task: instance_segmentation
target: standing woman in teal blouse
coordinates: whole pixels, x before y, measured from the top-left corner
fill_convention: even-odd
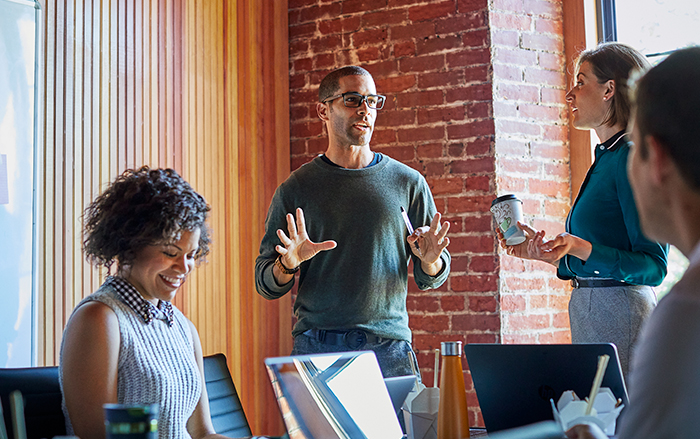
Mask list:
[[[624,374],[627,375],[631,351],[642,323],[656,305],[656,297],[652,287],[661,284],[666,274],[668,246],[645,239],[640,228],[638,214],[627,177],[626,166],[630,143],[626,131],[630,116],[627,80],[634,69],[646,69],[649,65],[645,57],[631,47],[618,43],[607,43],[581,53],[575,64],[575,84],[566,96],[575,129],[592,129],[603,142],[595,147],[595,160],[588,172],[566,220],[566,231],[550,240],[545,239],[545,231],[537,231],[525,224],[519,223],[529,239],[517,246],[506,246],[499,232],[501,243],[512,256],[549,262],[557,268],[557,277],[570,281],[574,287],[569,305],[572,343],[614,343],[617,347]]]

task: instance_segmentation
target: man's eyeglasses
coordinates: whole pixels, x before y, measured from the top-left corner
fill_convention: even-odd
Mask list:
[[[378,110],[383,108],[386,98],[384,95],[362,95],[356,92],[347,92],[342,94],[329,97],[322,101],[322,103],[327,103],[331,101],[342,97],[344,106],[351,108],[359,108],[365,100],[369,108]]]

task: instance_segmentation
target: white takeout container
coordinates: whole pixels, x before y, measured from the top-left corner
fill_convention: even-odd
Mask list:
[[[617,401],[613,393],[608,387],[600,388],[593,404],[593,407],[589,415],[585,415],[586,408],[588,404],[587,401],[582,400],[571,390],[564,392],[555,406],[554,401],[550,400],[552,407],[554,418],[561,426],[564,431],[566,431],[573,426],[579,424],[594,424],[601,428],[608,436],[614,435],[616,426],[616,420],[624,406],[624,403],[616,407]]]

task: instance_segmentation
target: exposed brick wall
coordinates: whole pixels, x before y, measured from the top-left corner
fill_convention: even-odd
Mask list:
[[[526,219],[538,229],[547,230],[549,238],[564,230],[565,217],[570,205],[570,181],[565,78],[562,27],[562,10],[560,1],[536,0],[494,0],[489,12],[493,59],[494,112],[496,131],[496,181],[498,194],[515,193],[523,200]],[[556,278],[554,268],[549,264],[522,260],[501,254],[500,287],[500,302],[502,325],[502,339],[504,343],[570,343],[567,306],[571,289],[566,283]]]
[[[551,277],[552,267],[519,262],[498,252],[489,211],[490,202],[498,192],[516,192],[524,198],[527,216],[547,218],[548,223],[535,222],[535,226],[558,232],[568,205],[568,153],[566,143],[560,8],[557,2],[512,0],[289,0],[291,160],[293,170],[325,150],[328,144],[315,109],[317,87],[326,72],[348,64],[362,65],[373,74],[379,92],[388,96],[388,102],[378,116],[372,147],[424,173],[430,185],[438,208],[451,223],[452,274],[440,289],[422,292],[410,281],[408,303],[411,329],[425,383],[433,382],[433,351],[442,341],[483,342],[544,342],[566,338],[568,320],[563,312],[567,298],[563,283]],[[471,425],[483,425],[468,370],[465,374]],[[496,26],[489,27],[489,14],[495,14]],[[536,8],[524,15],[524,7]],[[534,286],[537,294],[526,292]]]

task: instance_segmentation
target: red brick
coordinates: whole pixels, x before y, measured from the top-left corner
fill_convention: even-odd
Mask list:
[[[459,139],[470,138],[483,135],[494,134],[493,120],[489,119],[472,122],[462,124],[455,124],[447,126],[448,139]]]
[[[457,70],[451,70],[453,71],[439,72],[423,73],[418,76],[418,88],[423,89],[436,87],[445,88],[457,85],[463,82],[463,75],[461,71]]]
[[[503,334],[503,344],[535,344],[537,340],[534,334],[525,335],[521,334]]]
[[[450,252],[455,254],[468,253],[491,253],[495,247],[494,243],[495,241],[495,237],[482,235],[483,236],[451,236],[450,248]],[[465,284],[465,281],[460,281],[460,284]],[[468,290],[460,290],[463,291],[470,291]]]
[[[352,34],[352,41],[353,45],[357,48],[366,45],[370,45],[379,44],[385,42],[387,38],[387,28],[381,28],[378,29],[361,30]]]
[[[486,314],[465,314],[461,315],[452,315],[452,329],[458,331],[472,331],[476,330],[481,331],[498,331],[500,328],[501,321],[498,315]]]
[[[464,230],[468,231],[472,233],[492,232],[495,229],[492,226],[492,220],[490,215],[471,215],[469,216],[465,216],[464,221]],[[492,246],[485,252],[493,252]]]
[[[435,35],[435,24],[431,22],[422,22],[413,24],[401,26],[394,26],[390,27],[390,37],[392,41],[409,40],[431,37]]]
[[[436,297],[427,295],[423,295],[409,294],[407,298],[407,309],[411,312],[419,311],[422,312],[438,312],[440,309],[440,300]]]
[[[498,343],[499,337],[497,333],[493,334],[482,333],[480,334],[467,334],[467,343]],[[475,424],[470,424],[473,425]]]
[[[569,150],[566,145],[558,144],[554,144],[542,142],[532,142],[531,149],[532,156],[536,158],[543,158],[557,160],[567,160],[569,157]]]
[[[302,119],[306,119],[308,115],[309,111],[308,110],[307,105],[296,105],[290,107],[290,119],[294,121],[298,121]]]
[[[502,188],[504,192],[512,193],[527,192],[527,180],[522,178],[517,178],[501,175],[500,174],[498,186]]]
[[[424,163],[424,171],[423,173],[427,176],[445,175],[445,163],[443,162],[430,161]]]
[[[544,140],[559,141],[563,143],[568,141],[568,131],[566,126],[549,126],[545,125],[543,128],[544,133],[543,138]]]
[[[437,140],[444,139],[445,134],[444,127],[440,126],[435,127],[427,127],[409,128],[398,131],[398,136],[399,142],[412,142],[430,140]]]
[[[375,60],[380,59],[380,48],[376,46],[371,46],[363,48],[356,50],[356,54],[358,59],[360,63],[364,63]]]
[[[517,101],[505,100],[497,100],[493,102],[493,108],[494,114],[496,118],[515,118],[519,117],[519,104]]]
[[[500,304],[502,312],[512,312],[525,311],[527,306],[526,300],[522,295],[501,294],[500,299]]]
[[[288,7],[290,10],[307,6],[311,5],[316,4],[317,0],[288,0]]]
[[[429,107],[436,106],[443,104],[443,92],[439,90],[433,90],[429,91],[409,92],[399,94],[397,97],[397,104],[399,108],[406,108],[421,107],[425,106]]]
[[[567,215],[570,208],[569,203],[561,202],[550,200],[545,200],[545,214],[549,216],[554,216],[558,217],[563,218]]]
[[[417,146],[416,149],[417,156],[421,158],[438,158],[443,156],[443,147],[442,143],[437,143],[433,144],[425,144]]]
[[[485,64],[491,61],[491,51],[487,48],[479,48],[477,49],[463,50],[453,53],[448,53],[446,57],[447,68],[470,66],[478,64]]]
[[[492,273],[496,271],[498,267],[498,260],[494,256],[491,255],[487,256],[473,256],[469,265],[470,272],[475,273]]]
[[[541,91],[541,102],[545,104],[564,104],[566,91],[562,89],[555,89],[547,87],[543,87]]]
[[[530,147],[529,143],[524,141],[518,140],[498,139],[496,144],[496,148],[500,154],[504,154],[520,156],[524,156],[530,152]]]
[[[477,296],[473,295],[469,297],[469,310],[476,312],[496,312],[498,307],[498,302],[494,296]]]
[[[375,9],[381,9],[387,6],[387,0],[346,0],[342,2],[342,14],[350,14],[355,13],[362,12]]]
[[[553,316],[552,326],[556,328],[569,328],[569,317],[568,312],[558,312],[560,313],[555,313]]]
[[[494,171],[494,160],[491,156],[490,157],[482,158],[462,160],[456,160],[451,163],[451,172],[457,174],[465,173],[469,174],[478,173],[490,173]]]
[[[482,136],[468,142],[466,152],[468,156],[474,157],[489,154],[487,155],[491,155],[493,143],[493,138],[490,136]]]
[[[548,296],[549,302],[549,308],[555,310],[568,311],[568,305],[570,298],[570,294],[552,294]],[[560,282],[557,278],[556,281]]]
[[[406,125],[415,125],[415,110],[391,110],[387,111],[382,111],[382,127],[392,127]]]
[[[362,15],[362,27],[366,28],[390,25],[404,23],[407,19],[407,11],[403,9],[383,9],[373,6],[367,9],[367,12]]]
[[[292,123],[290,129],[290,133],[291,137],[296,138],[302,138],[318,136],[322,134],[322,125],[320,121],[316,122],[312,122]]]
[[[530,309],[544,309],[548,308],[548,299],[546,295],[540,294],[529,294]],[[535,293],[535,291],[532,292]]]
[[[523,4],[523,0],[493,0],[492,8],[495,10],[520,11],[525,11]]]
[[[390,76],[398,74],[398,64],[396,60],[386,60],[383,61],[365,65],[364,67],[372,74],[375,79],[377,78]]]
[[[291,169],[292,171],[297,169],[304,164],[310,161],[315,157],[312,156],[300,156],[296,157],[292,157],[291,162]]]
[[[467,29],[478,29],[487,27],[487,23],[485,17],[485,12],[472,13],[474,14],[465,15],[449,16],[440,20],[436,21],[436,34],[458,34],[465,31]]]
[[[421,72],[439,70],[445,68],[445,59],[443,55],[428,55],[424,56],[419,56],[412,58],[404,58],[399,61],[399,67],[401,72]]]
[[[561,20],[555,20],[544,18],[537,18],[535,21],[535,31],[539,33],[549,33],[557,35],[563,35],[563,24]]]
[[[303,154],[306,152],[306,141],[304,140],[291,140],[290,143],[290,150],[291,154],[296,154],[294,155]]]
[[[418,110],[418,124],[426,124],[440,122],[445,122],[457,120],[463,120],[465,116],[465,107],[461,104],[456,106],[451,106],[447,107],[443,106],[435,108],[422,108]]]
[[[293,26],[289,25],[289,39],[292,40],[299,38],[310,37],[316,33],[316,22],[311,22],[313,23],[309,23]]]
[[[556,107],[540,105],[533,105],[524,103],[520,105],[520,113],[521,117],[534,119],[543,121],[556,122],[562,121],[563,117],[562,110],[560,107]]]
[[[462,41],[458,35],[449,35],[448,36],[440,37],[439,36],[430,38],[419,39],[416,49],[418,55],[424,55],[437,52],[441,52],[459,47],[462,45]]]
[[[315,155],[323,153],[327,150],[328,146],[328,141],[327,137],[323,136],[323,137],[312,138],[307,140],[307,153]]]
[[[372,145],[382,145],[393,144],[397,141],[396,134],[396,130],[392,129],[380,129],[376,128],[372,136]]]
[[[429,185],[433,194],[433,195],[450,194],[460,194],[462,191],[464,186],[464,182],[462,178],[456,177],[450,178],[446,178],[442,177],[436,178],[432,178],[428,180]]]
[[[464,82],[490,82],[489,67],[486,65],[478,65],[474,66],[469,66],[464,69]]]
[[[545,175],[558,178],[562,180],[568,180],[570,175],[570,169],[568,163],[552,163],[544,165],[544,171]]]
[[[414,22],[430,20],[447,16],[456,13],[455,4],[453,0],[446,0],[441,2],[433,1],[429,4],[424,6],[418,6],[409,8],[409,19]]]
[[[513,277],[505,279],[505,286],[507,286],[510,291],[524,291],[528,292],[539,291],[543,290],[545,286],[544,280],[540,278],[532,278]]]
[[[489,83],[483,83],[481,84],[476,84],[452,88],[447,90],[446,100],[448,103],[460,101],[487,101],[492,99],[492,85]]]
[[[539,335],[539,340],[538,340],[540,344],[571,344],[571,339],[570,332],[567,330],[563,331],[555,331],[548,333]]]
[[[567,181],[565,183],[548,180],[531,179],[529,184],[531,192],[548,196],[567,196],[569,192],[569,185]]]
[[[467,191],[490,191],[491,187],[491,176],[483,175],[481,176],[468,176],[466,179],[466,187],[465,187]]]
[[[442,314],[437,315],[432,315],[428,316],[414,315],[410,316],[411,325],[415,328],[429,332],[442,332],[450,330],[450,319],[448,315]]]
[[[483,47],[487,47],[489,39],[489,31],[486,29],[480,29],[476,30],[473,30],[462,34],[462,43],[464,47],[471,47],[476,48]]]
[[[376,151],[383,153],[397,160],[402,161],[407,161],[415,159],[415,149],[412,145],[404,146],[389,145],[389,146],[382,148],[377,148]]]
[[[297,40],[295,41],[290,41],[289,50],[290,48],[290,53],[297,53],[301,54],[307,52],[309,47],[309,40]],[[298,60],[293,60],[292,63],[295,69],[295,71],[299,71],[301,66],[303,70],[310,70],[312,66],[313,60],[309,58],[306,58]]]
[[[416,56],[416,49],[414,41],[401,41],[393,45],[393,51],[394,57],[398,58],[402,57],[411,56]]]
[[[300,13],[300,22],[304,23],[306,22],[319,21],[322,19],[332,19],[340,15],[341,9],[341,5],[337,3],[314,6],[302,9]]]
[[[551,70],[557,71],[564,76],[565,72],[563,68],[565,60],[563,53],[556,53],[538,52],[538,61],[537,66],[541,68]]]
[[[465,295],[451,295],[449,296],[443,296],[440,298],[440,302],[443,313],[444,312],[464,311],[466,309],[465,304]]]
[[[331,68],[335,66],[336,62],[334,53],[329,53],[325,54],[317,54],[314,59],[315,61],[315,68],[320,69]],[[318,81],[313,83],[318,84]]]
[[[489,3],[485,0],[458,0],[458,12],[462,13],[486,9]]]
[[[490,118],[493,114],[493,107],[492,102],[487,100],[488,101],[477,102],[473,102],[466,105],[467,115],[469,119]]]

